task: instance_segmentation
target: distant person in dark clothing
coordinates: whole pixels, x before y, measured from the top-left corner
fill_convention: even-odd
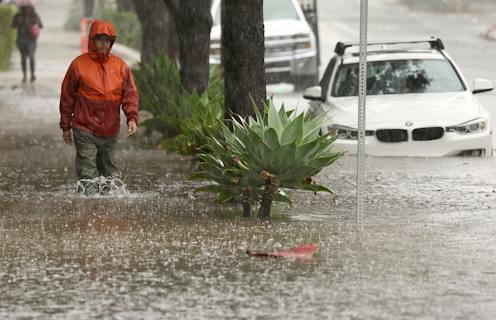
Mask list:
[[[33,6],[34,5],[23,5],[19,7],[19,12],[15,14],[12,23],[12,28],[17,28],[17,38],[16,43],[21,55],[21,63],[23,75],[23,83],[27,81],[27,59],[29,58],[30,62],[31,82],[36,81],[35,70],[35,53],[37,44],[37,40],[40,30],[43,26],[40,19]]]

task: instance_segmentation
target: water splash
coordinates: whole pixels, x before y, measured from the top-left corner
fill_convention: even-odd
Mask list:
[[[78,180],[75,186],[75,191],[79,194],[86,197],[91,196],[111,196],[124,197],[128,195],[129,193],[126,186],[122,180],[118,178],[112,177],[107,177],[102,176],[92,179],[82,179]]]

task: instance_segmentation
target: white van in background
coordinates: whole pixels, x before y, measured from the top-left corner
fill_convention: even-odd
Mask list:
[[[305,16],[297,0],[264,0],[265,52],[265,70],[267,83],[284,82],[294,83],[296,88],[301,89],[315,85],[318,81],[318,53],[316,37]],[[210,57],[210,64],[221,64],[221,0],[214,0],[212,5],[213,25],[211,32]]]

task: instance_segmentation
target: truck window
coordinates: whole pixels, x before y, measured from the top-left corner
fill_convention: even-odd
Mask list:
[[[277,20],[299,20],[299,17],[295,8],[291,0],[264,0],[264,21]]]
[[[292,1],[293,0],[265,0],[263,5],[264,7],[264,21],[277,20],[299,20],[300,18]],[[221,7],[220,3],[215,11],[213,19],[213,25],[221,25]]]

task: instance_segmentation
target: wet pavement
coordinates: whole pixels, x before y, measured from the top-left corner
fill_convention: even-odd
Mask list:
[[[496,176],[495,158],[366,158],[366,209],[360,229],[355,223],[355,157],[344,157],[317,177],[318,182],[329,186],[338,194],[336,203],[327,195],[292,191],[294,206],[276,205],[272,224],[240,219],[241,207],[214,205],[213,196],[193,191],[201,183],[189,180],[190,164],[188,160],[159,150],[143,149],[136,141],[122,137],[117,155],[128,191],[107,196],[83,197],[75,194],[74,149],[63,143],[58,126],[58,80],[64,75],[55,61],[70,60],[76,47],[62,48],[49,64],[51,42],[68,35],[53,25],[51,30],[57,35],[43,41],[39,53],[40,73],[34,85],[19,86],[16,71],[0,74],[0,104],[3,126],[0,130],[0,319],[415,319],[493,319],[496,312]],[[318,243],[320,249],[311,261],[299,261],[250,257],[245,254],[246,249],[273,251],[304,243]],[[45,0],[45,11],[61,10],[63,2]]]
[[[118,153],[130,194],[101,197],[81,197],[74,193],[73,152],[53,136],[4,134],[0,149],[0,319],[300,319],[304,317],[315,319],[492,319],[496,311],[495,293],[496,283],[496,219],[493,207],[496,202],[494,159],[451,158],[447,159],[368,159],[366,209],[361,232],[356,230],[354,211],[354,158],[347,157],[320,175],[318,180],[332,186],[337,193],[337,203],[333,204],[328,196],[293,191],[295,206],[276,206],[273,224],[240,219],[240,207],[214,206],[212,197],[192,191],[198,184],[188,180],[189,166],[184,160],[156,150],[123,149]],[[298,245],[302,243],[319,243],[319,251],[313,260],[304,262],[247,257],[245,249],[271,250]],[[15,148],[8,141],[16,141],[19,147]]]

